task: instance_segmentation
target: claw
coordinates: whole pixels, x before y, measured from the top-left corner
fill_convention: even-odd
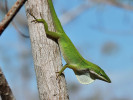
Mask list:
[[[42,14],[40,12],[41,19],[43,19]]]
[[[54,72],[59,74],[57,76],[56,79],[60,78],[58,77],[62,75],[64,76],[64,73],[61,73],[61,74],[58,72]]]
[[[58,73],[60,72],[56,72],[54,73]]]
[[[58,74],[56,78],[56,80],[57,80],[59,76],[59,72],[54,72],[57,74]]]
[[[32,14],[34,13],[28,12],[35,20],[37,18]]]
[[[37,23],[37,20],[32,20],[31,22]]]

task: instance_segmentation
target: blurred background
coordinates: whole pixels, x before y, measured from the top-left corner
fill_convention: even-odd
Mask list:
[[[101,81],[97,80],[93,83],[89,85],[83,85],[78,82],[72,70],[68,69],[65,70],[65,74],[67,83],[68,92],[71,100],[133,100],[133,44],[133,0],[54,0],[54,4],[57,14],[60,19],[66,33],[70,38],[76,47],[83,56],[83,57],[92,62],[100,66],[108,75],[112,81],[111,84]],[[15,96],[16,100],[39,100],[35,74],[34,69],[29,35],[28,30],[27,21],[24,6],[19,12],[10,25],[6,29],[0,38],[0,66],[5,75],[8,82]],[[0,22],[4,17],[4,16],[11,7],[17,0],[0,0]],[[62,58],[63,64],[65,64],[65,62]]]

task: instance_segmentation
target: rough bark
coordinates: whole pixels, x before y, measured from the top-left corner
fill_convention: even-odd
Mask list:
[[[31,43],[32,47],[32,52],[34,61],[34,65],[36,73],[37,83],[39,92],[40,100],[68,100],[68,96],[66,86],[66,82],[64,76],[57,78],[57,73],[62,67],[61,58],[58,45],[55,41],[51,39],[46,36],[43,24],[39,23],[31,23],[31,22],[33,19],[34,18],[27,13],[28,22],[30,34]],[[42,14],[44,19],[45,19],[49,26],[49,29],[53,31],[54,31],[54,27],[53,26],[51,17],[47,2],[47,0],[28,0],[26,3],[26,11],[28,11],[32,12],[35,16],[35,17],[40,18],[40,13]]]
[[[1,67],[0,69],[0,100],[15,100],[14,96],[7,82],[3,73],[2,72]]]

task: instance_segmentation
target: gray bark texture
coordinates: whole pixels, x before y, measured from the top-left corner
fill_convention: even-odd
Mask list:
[[[4,75],[0,67],[0,100],[15,100],[14,96],[11,90],[9,85],[8,84]]]
[[[32,50],[33,57],[34,61],[34,65],[36,74],[37,83],[39,92],[40,100],[68,100],[69,98],[67,93],[65,77],[63,76],[57,77],[58,74],[55,72],[58,72],[62,67],[61,56],[59,51],[59,47],[57,43],[53,40],[47,37],[45,33],[44,27],[42,23],[35,23],[30,21],[34,20],[32,16],[30,16],[27,12],[28,23],[29,27],[30,35]],[[28,0],[26,3],[26,11],[29,12],[29,11],[33,13],[33,15],[37,18],[41,18],[40,16],[40,12],[41,13],[48,24],[49,28],[49,30],[54,31],[55,31],[53,25],[52,20],[48,6],[47,0]]]

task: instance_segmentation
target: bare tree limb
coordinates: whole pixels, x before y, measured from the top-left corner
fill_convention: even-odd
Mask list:
[[[1,23],[0,21],[0,36],[2,33],[12,20],[19,10],[27,0],[17,0],[15,4],[13,6],[5,16],[5,17],[2,21]]]
[[[25,33],[21,32],[13,20],[12,23],[12,24],[16,30],[21,36],[25,38],[29,38],[29,36],[24,34]]]
[[[27,14],[29,29],[30,33],[30,37],[32,48],[32,52],[34,61],[34,65],[36,74],[38,88],[39,92],[40,100],[69,100],[67,92],[66,85],[65,77],[63,76],[57,78],[57,73],[55,73],[60,71],[62,67],[61,59],[61,56],[59,51],[59,47],[57,43],[51,39],[47,37],[45,33],[44,26],[40,23],[35,23],[37,24],[30,22],[34,20],[32,16],[28,14]],[[26,3],[26,9],[27,11],[32,13],[36,18],[40,18],[40,14],[41,12],[42,16],[46,21],[49,27],[49,30],[54,31],[55,31],[49,9],[48,5],[47,0],[28,0]]]
[[[60,18],[62,25],[68,24],[70,22],[80,15],[82,13],[95,5],[99,3],[99,4],[103,4],[110,5],[118,7],[129,10],[133,11],[131,10],[133,10],[133,6],[132,6],[128,4],[124,4],[115,0],[88,0],[88,3],[86,4],[82,4],[67,12],[63,14]]]
[[[6,13],[6,10],[5,5],[7,4],[3,5],[1,0],[0,2],[0,10],[2,13]]]
[[[5,0],[5,10],[8,11],[8,5],[7,0]]]
[[[131,10],[133,10],[133,6],[132,6],[128,4],[122,3],[122,1],[119,1],[119,2],[116,0],[92,0],[92,2],[101,3],[112,5],[118,7],[129,10],[133,11]]]
[[[65,13],[61,16],[60,20],[62,24],[63,25],[64,25],[70,22],[74,19],[76,19],[74,18],[78,16],[89,8],[90,8],[90,5],[88,4],[82,4],[77,7]]]
[[[15,100],[15,99],[11,90],[5,78],[5,77],[2,72],[1,67],[0,69],[0,95],[2,100]]]
[[[12,23],[12,24],[16,30],[21,36],[25,38],[29,38],[30,37],[26,35],[22,32],[21,32],[13,20]],[[8,10],[8,5],[7,0],[5,0],[5,7],[6,13]]]

